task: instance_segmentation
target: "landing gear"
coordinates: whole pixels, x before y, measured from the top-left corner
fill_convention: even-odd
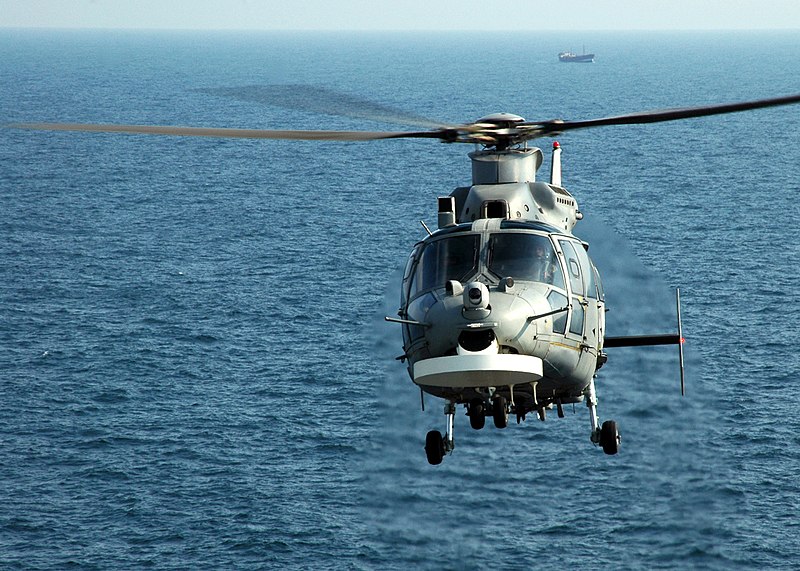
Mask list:
[[[447,418],[447,431],[444,436],[438,431],[435,430],[427,432],[425,448],[427,458],[429,463],[433,465],[437,465],[441,463],[445,455],[453,451],[454,447],[454,439],[453,432],[454,428],[455,406],[454,402],[448,401],[444,407],[444,411]]]
[[[485,406],[483,400],[479,399],[473,399],[470,403],[468,409],[468,413],[470,420],[470,424],[473,429],[480,430],[485,426]]]
[[[485,399],[477,398],[470,400],[467,406],[467,416],[469,416],[471,428],[478,430],[484,428],[487,416],[491,414],[496,428],[507,428],[509,413],[512,409],[507,398],[490,392],[490,396]],[[426,436],[425,449],[428,462],[433,465],[439,465],[443,460],[444,456],[454,451],[454,421],[456,406],[456,401],[448,401],[445,405],[444,410],[447,420],[447,429],[444,437],[440,431],[433,430],[428,432]]]
[[[507,427],[508,421],[508,408],[507,399],[502,396],[497,396],[493,401],[493,418],[495,426],[500,429]]]
[[[444,445],[444,440],[441,434],[438,430],[432,430],[427,433],[426,438],[425,450],[428,461],[431,465],[437,465],[441,463],[445,454]]]
[[[600,434],[600,444],[606,454],[612,455],[617,454],[619,449],[620,437],[617,427],[616,422],[612,420],[608,420],[603,423]]]
[[[586,390],[586,400],[590,415],[590,419],[592,427],[591,440],[594,444],[599,444],[607,455],[613,455],[618,453],[621,439],[616,422],[612,420],[608,420],[603,423],[602,428],[599,425],[597,414],[597,400],[594,379],[592,379]]]
[[[496,428],[503,429],[507,427],[509,414],[516,414],[518,423],[525,418],[526,413],[535,411],[542,422],[546,419],[546,411],[555,407],[560,418],[564,416],[563,404],[580,402],[585,399],[590,414],[592,443],[601,447],[606,455],[618,454],[621,440],[617,424],[614,420],[607,420],[600,425],[597,410],[597,398],[594,379],[592,379],[581,395],[553,396],[537,396],[535,388],[532,396],[528,393],[518,394],[515,401],[513,387],[509,387],[510,397],[501,395],[492,387],[485,391],[476,391],[465,404],[471,427],[477,430],[484,428],[487,416],[491,415]],[[454,420],[458,397],[449,397],[455,399],[446,401],[444,408],[446,419],[446,429],[444,433],[434,429],[426,434],[425,449],[428,462],[432,465],[440,465],[445,457],[454,450]],[[462,399],[459,404],[466,402]]]
[[[470,424],[473,429],[482,429],[485,425],[487,413],[487,408],[491,409],[490,413],[496,427],[501,429],[507,427],[510,407],[509,407],[507,398],[496,394],[491,401],[478,398],[473,399],[469,402],[467,415],[470,417]]]

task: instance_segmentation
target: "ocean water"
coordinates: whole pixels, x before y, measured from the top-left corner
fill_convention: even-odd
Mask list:
[[[610,335],[674,331],[674,287],[682,288],[688,395],[681,397],[675,348],[615,349],[598,377],[599,415],[617,420],[623,437],[620,455],[608,457],[590,443],[587,407],[568,408],[566,417],[474,432],[461,412],[456,419],[456,451],[439,466],[428,466],[423,449],[425,432],[445,426],[441,400],[421,398],[396,357],[402,352],[399,328],[382,320],[397,310],[399,272],[425,221],[435,225],[435,198],[470,181],[469,147],[410,140],[358,143],[245,141],[0,130],[0,567],[7,569],[538,569],[793,569],[800,558],[800,444],[796,382],[800,376],[796,225],[800,215],[800,106],[658,125],[594,129],[562,136],[564,180],[587,217],[577,226],[605,280]],[[780,96],[800,91],[799,33],[547,34],[306,34],[5,31],[0,32],[0,124],[27,121],[106,122],[269,128],[384,129],[396,126],[317,112],[331,90],[446,122],[464,122],[501,110],[531,119],[582,119],[650,109]],[[283,106],[221,95],[251,85],[293,86]],[[562,65],[556,54],[582,44],[598,54],[595,65]]]

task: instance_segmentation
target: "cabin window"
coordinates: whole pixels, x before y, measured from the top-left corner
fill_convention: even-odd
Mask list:
[[[479,235],[475,234],[449,237],[427,243],[424,248],[417,266],[412,287],[412,294],[433,288],[442,287],[450,280],[462,281],[477,272],[477,265],[479,249]]]
[[[571,305],[572,315],[569,329],[571,334],[582,335],[584,326],[585,314],[585,308],[577,299],[573,298]]]
[[[545,236],[521,233],[503,233],[491,235],[489,242],[488,269],[500,278],[511,277],[517,280],[535,281],[545,283],[561,288],[565,287],[563,273],[551,241]]]

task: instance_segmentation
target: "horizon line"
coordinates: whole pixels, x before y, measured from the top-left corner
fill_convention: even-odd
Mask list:
[[[788,27],[784,28],[766,27],[747,28],[741,27],[681,28],[563,28],[559,29],[523,28],[482,29],[470,28],[415,28],[411,29],[401,28],[356,28],[352,29],[330,28],[252,28],[173,27],[79,26],[4,26],[0,25],[0,31],[22,30],[35,31],[134,31],[163,32],[297,32],[310,33],[314,32],[337,33],[514,33],[525,32],[548,33],[589,33],[608,32],[612,33],[629,32],[794,32],[800,31],[800,27]]]

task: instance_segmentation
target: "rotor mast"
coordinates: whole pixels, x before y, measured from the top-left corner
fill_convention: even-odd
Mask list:
[[[542,149],[527,146],[527,142],[518,140],[518,126],[526,123],[521,116],[505,113],[497,113],[482,118],[475,122],[485,133],[492,132],[491,138],[483,143],[483,148],[469,153],[472,164],[472,186],[458,188],[448,197],[440,198],[439,205],[440,227],[490,218],[542,222],[569,233],[582,216],[572,195],[561,187],[560,147],[554,147],[553,160],[550,183],[536,181],[536,174],[543,162]]]

